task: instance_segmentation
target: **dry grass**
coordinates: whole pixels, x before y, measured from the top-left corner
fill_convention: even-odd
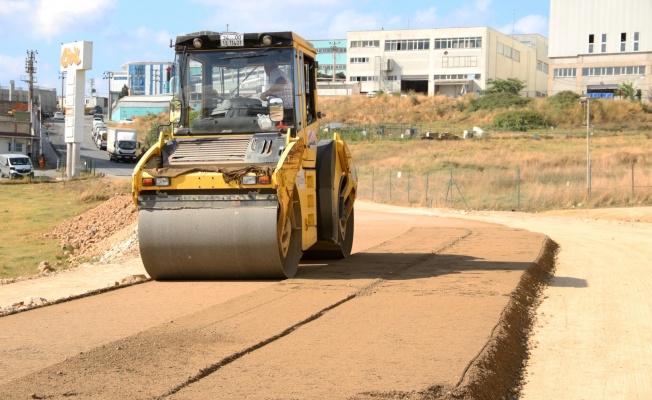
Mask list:
[[[494,118],[506,110],[483,111],[471,113],[465,111],[473,98],[473,94],[457,98],[442,96],[428,96],[412,93],[406,97],[394,97],[384,93],[372,99],[365,96],[350,96],[320,97],[319,105],[324,117],[324,123],[335,122],[358,126],[372,124],[403,124],[450,127],[460,127],[458,133],[475,125],[480,126],[487,130],[491,128]],[[624,100],[592,100],[591,105],[591,122],[596,128],[610,131],[631,130],[636,129],[649,131],[652,126],[652,114],[645,112],[641,104]],[[578,102],[569,109],[557,110],[545,99],[534,99],[528,110],[535,111],[549,120],[557,128],[576,129],[585,123],[586,112],[582,105]]]
[[[587,196],[586,139],[568,137],[561,135],[544,140],[519,136],[490,137],[479,140],[437,141],[416,140],[394,141],[357,142],[349,143],[359,173],[360,193],[361,197],[389,203],[481,209],[508,209],[541,210],[554,208],[652,205],[652,155],[647,151],[652,145],[650,138],[642,133],[591,138],[591,196]]]
[[[88,181],[88,184],[84,186],[82,190],[77,197],[77,201],[81,203],[93,203],[105,201],[112,197],[115,193],[129,193],[131,189],[131,182],[127,180],[92,179]]]
[[[494,117],[505,110],[470,112],[464,111],[473,97],[469,96],[456,99],[441,96],[429,97],[411,93],[406,99],[383,95],[373,98],[355,96],[320,98],[320,107],[325,116],[324,122],[341,122],[345,124],[342,135],[351,148],[359,172],[361,197],[395,204],[505,210],[510,209],[537,210],[557,208],[650,205],[652,201],[652,156],[647,149],[652,147],[652,117],[640,104],[622,100],[591,100],[591,192],[589,197],[587,178],[587,153],[585,120],[587,112],[579,102],[564,110],[557,110],[547,99],[535,99],[529,107],[554,123],[555,128],[523,133],[496,131],[491,126]],[[418,140],[423,132],[450,132],[461,138],[463,130],[470,130],[477,125],[488,133],[481,139],[450,141]],[[403,124],[378,136],[377,127],[391,124]],[[404,133],[406,127],[417,127],[417,134],[410,139]]]

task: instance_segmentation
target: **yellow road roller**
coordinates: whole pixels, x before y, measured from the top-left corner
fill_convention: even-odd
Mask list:
[[[338,134],[327,140],[317,140],[321,114],[318,108],[316,52],[311,44],[292,32],[244,33],[202,31],[179,36],[174,43],[175,61],[169,73],[168,84],[173,95],[170,105],[170,124],[159,127],[158,141],[141,158],[134,170],[132,178],[133,199],[138,209],[138,234],[141,257],[147,273],[155,280],[224,279],[281,279],[294,277],[301,259],[340,259],[350,255],[354,231],[354,204],[357,187],[357,177],[350,151]]]

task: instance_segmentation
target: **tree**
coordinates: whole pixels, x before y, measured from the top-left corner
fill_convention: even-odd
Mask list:
[[[525,82],[520,80],[517,78],[510,78],[506,79],[487,79],[487,89],[480,91],[482,95],[497,93],[511,93],[517,95],[525,88]]]
[[[126,84],[125,84],[121,90],[120,95],[119,93],[118,99],[120,99],[124,97],[129,95],[129,90]]]
[[[632,82],[624,82],[619,85],[619,86],[615,94],[622,97],[624,99],[635,100],[635,90]]]

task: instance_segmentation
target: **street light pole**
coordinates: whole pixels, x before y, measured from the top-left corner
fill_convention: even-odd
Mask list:
[[[108,96],[107,94],[108,100],[108,114],[107,118],[110,122],[111,118],[112,112],[111,90],[111,79],[113,78],[114,74],[115,73],[108,71],[106,71],[102,74],[104,74],[103,79],[108,79]]]
[[[60,104],[60,108],[63,113],[64,107],[64,80],[66,77],[67,71],[62,71],[60,72],[59,73],[59,77],[61,80],[61,93],[60,100],[61,98]]]
[[[587,97],[580,97],[580,103],[586,103],[587,108],[586,117],[586,126],[587,130],[586,134],[587,152],[587,196],[591,196],[591,175],[590,152],[590,99]]]

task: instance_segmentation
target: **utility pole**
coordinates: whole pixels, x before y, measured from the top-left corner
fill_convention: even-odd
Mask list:
[[[103,74],[103,79],[108,79],[108,96],[107,94],[108,102],[108,114],[107,118],[110,122],[111,119],[112,111],[111,86],[111,80],[114,76],[114,73],[109,71],[105,71]]]
[[[33,87],[35,80],[34,74],[36,73],[36,69],[35,65],[36,63],[35,54],[38,54],[38,52],[34,50],[28,50],[27,55],[25,69],[28,75],[27,79],[28,85],[28,101],[29,123],[29,128],[30,134],[33,138],[35,135],[34,128],[33,91]],[[41,148],[39,151],[42,156]]]
[[[90,88],[90,97],[94,97],[96,91],[94,87],[95,81],[94,77],[93,79],[92,77],[90,80],[89,78]]]
[[[330,42],[330,47],[332,51],[333,58],[332,69],[332,82],[336,82],[336,52],[338,47],[336,42]]]
[[[153,73],[153,78],[154,88],[153,93],[154,95],[158,94],[158,85],[160,81],[160,71],[158,70],[154,70]]]
[[[587,164],[586,168],[587,174],[587,196],[590,197],[591,193],[591,173],[590,150],[590,97],[580,97],[580,104],[586,104],[586,129],[587,127],[586,136],[586,152]]]

